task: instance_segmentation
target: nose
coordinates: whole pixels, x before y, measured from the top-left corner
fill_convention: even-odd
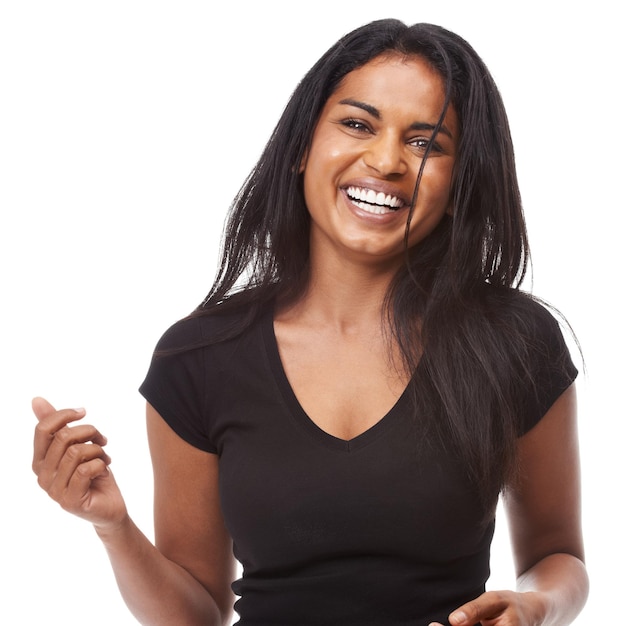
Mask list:
[[[365,153],[363,159],[366,165],[379,175],[384,177],[388,177],[405,174],[407,170],[407,165],[404,152],[405,147],[401,139],[388,133],[386,134],[379,134],[368,140]]]

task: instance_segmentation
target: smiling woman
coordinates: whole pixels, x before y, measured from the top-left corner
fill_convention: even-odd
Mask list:
[[[449,210],[449,198],[458,134],[458,123],[454,108],[450,104],[438,133],[434,133],[437,122],[442,116],[445,98],[443,80],[424,59],[415,57],[408,59],[394,53],[379,57],[348,74],[327,101],[317,124],[303,167],[305,201],[311,217],[312,252],[320,263],[329,254],[328,248],[340,247],[339,257],[348,249],[358,255],[373,255],[374,262],[393,261],[394,266],[403,264],[403,243],[407,220],[412,217],[409,227],[408,246],[415,245],[428,235]],[[420,170],[422,174],[418,187],[417,209],[411,214],[416,183]],[[427,155],[426,168],[421,167]]]
[[[106,547],[123,597],[138,621],[151,624],[226,624],[236,608],[240,625],[500,625],[570,624],[588,595],[581,530],[574,380],[577,373],[553,315],[520,288],[529,256],[508,124],[500,97],[486,66],[465,40],[438,26],[381,20],[350,32],[325,53],[298,85],[261,158],[235,200],[228,221],[218,277],[201,306],[168,329],[159,342],[141,391],[147,401],[148,436],[154,470],[155,546],[133,524],[109,467],[104,438],[95,427],[73,424],[84,417],[84,410],[56,410],[41,397],[32,402],[37,418],[33,466],[42,487],[67,510],[91,522]],[[486,591],[495,508],[502,492],[507,506],[517,572],[517,591]],[[236,559],[243,565],[243,576],[235,581]]]

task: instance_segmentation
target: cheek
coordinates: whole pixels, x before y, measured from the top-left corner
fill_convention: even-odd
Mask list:
[[[409,237],[409,245],[417,244],[428,236],[438,225],[445,214],[451,214],[450,197],[450,190],[452,167],[442,168],[435,167],[430,171],[425,171],[420,185],[417,203],[411,224],[411,229]]]
[[[343,165],[345,158],[343,151],[330,143],[324,144],[320,142],[314,142],[313,148],[309,152],[304,162],[304,167],[302,167],[305,198],[308,204],[311,199],[311,195],[315,195],[320,194],[324,195],[334,193],[339,186],[339,178],[340,174],[344,169]]]
[[[435,167],[432,171],[428,171],[426,166],[419,190],[419,195],[418,204],[421,203],[420,206],[427,206],[432,210],[437,210],[443,213],[449,210],[450,195],[453,166],[445,166]]]
[[[326,129],[324,126],[317,130],[305,155],[305,172],[325,175],[330,174],[335,175],[355,158],[355,146],[341,133]]]

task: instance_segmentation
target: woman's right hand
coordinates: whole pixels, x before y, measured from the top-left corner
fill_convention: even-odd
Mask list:
[[[64,509],[89,521],[99,528],[111,528],[122,523],[127,517],[126,506],[109,467],[111,460],[103,448],[107,440],[94,426],[83,424],[68,426],[72,422],[82,419],[86,413],[84,409],[69,409],[57,410],[43,398],[38,397],[32,400],[32,408],[38,420],[34,439],[33,470],[37,476],[39,485]]]

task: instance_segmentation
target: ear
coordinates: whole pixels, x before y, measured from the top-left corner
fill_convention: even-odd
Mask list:
[[[307,161],[308,153],[308,149],[305,149],[298,171],[299,174],[302,174],[305,170]]]

